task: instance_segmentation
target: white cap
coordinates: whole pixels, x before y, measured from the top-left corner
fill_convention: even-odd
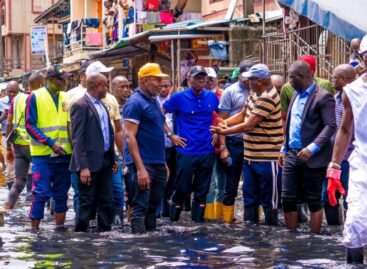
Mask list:
[[[361,44],[360,42],[360,46],[359,53],[363,53],[367,51],[367,35],[365,35],[362,39]]]
[[[217,78],[217,74],[214,69],[215,68],[209,67],[204,68],[206,69],[207,75],[208,77]]]
[[[92,63],[87,67],[85,74],[86,73],[87,77],[88,76],[93,73],[107,73],[111,72],[114,68],[115,67],[107,67],[99,61],[96,61]]]

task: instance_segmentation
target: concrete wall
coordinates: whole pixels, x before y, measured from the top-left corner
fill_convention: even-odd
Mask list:
[[[188,1],[184,10],[184,12],[193,13],[201,13],[202,3],[206,1],[204,0],[188,0]],[[173,9],[176,5],[178,1],[179,0],[172,0],[171,2],[171,6]]]

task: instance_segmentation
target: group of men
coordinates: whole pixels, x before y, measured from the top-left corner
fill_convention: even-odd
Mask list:
[[[170,79],[156,63],[146,63],[138,72],[139,86],[131,95],[126,77],[118,76],[109,81],[111,69],[98,62],[85,61],[80,70],[80,86],[66,92],[66,79],[71,76],[58,65],[51,66],[47,71],[44,84],[42,75],[32,74],[29,79],[30,93],[19,93],[19,86],[14,81],[7,85],[10,108],[0,119],[3,123],[6,118],[6,149],[15,154],[15,180],[11,187],[5,209],[12,209],[28,178],[30,162],[32,165],[32,188],[33,198],[30,213],[33,228],[37,230],[44,215],[45,203],[52,198],[56,229],[63,230],[67,208],[67,197],[71,184],[74,190],[75,231],[88,231],[90,219],[97,217],[99,231],[109,231],[113,223],[122,224],[125,194],[132,234],[156,230],[157,216],[169,217],[171,221],[179,221],[183,210],[190,210],[192,222],[201,222],[205,219],[222,219],[226,224],[235,222],[235,201],[241,176],[243,181],[244,220],[246,224],[259,224],[260,212],[264,213],[266,225],[278,225],[278,210],[283,209],[286,226],[290,230],[297,229],[304,203],[310,211],[310,227],[312,233],[320,233],[324,210],[329,225],[340,225],[339,195],[349,195],[344,207],[347,212],[344,241],[349,263],[363,263],[363,247],[366,243],[365,207],[362,199],[365,189],[363,166],[366,160],[364,122],[367,75],[360,72],[358,80],[355,66],[348,64],[336,66],[330,82],[314,76],[317,64],[313,56],[302,56],[289,67],[289,83],[283,84],[280,76],[271,76],[268,66],[247,60],[241,62],[238,69],[238,81],[223,90],[218,87],[217,75],[214,69],[194,65],[187,73],[188,88],[173,93]],[[359,43],[358,56],[367,64],[367,36]]]

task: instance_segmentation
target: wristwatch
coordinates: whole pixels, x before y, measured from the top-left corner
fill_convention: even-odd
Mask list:
[[[170,131],[166,133],[167,138],[168,137],[170,137],[174,134]]]
[[[220,145],[220,151],[222,151],[226,149],[226,146],[224,145]]]
[[[341,168],[341,167],[338,163],[332,162],[330,162],[328,166],[328,168],[332,168],[340,170]]]

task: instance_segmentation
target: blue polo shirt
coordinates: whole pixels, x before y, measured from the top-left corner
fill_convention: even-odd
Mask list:
[[[139,125],[137,134],[136,135],[136,139],[138,144],[139,152],[144,164],[165,164],[165,136],[164,129],[165,117],[161,110],[160,106],[157,99],[145,96],[141,90],[137,89],[133,95],[128,99],[123,109],[123,120],[133,122]],[[125,140],[124,143],[124,159],[126,165],[132,164],[133,160]]]
[[[214,152],[214,148],[211,144],[211,138],[210,127],[213,122],[213,112],[218,112],[219,100],[215,94],[207,90],[203,90],[199,96],[195,94],[191,88],[175,93],[163,104],[163,108],[169,113],[175,113],[177,128],[177,134],[182,137],[187,139],[186,146],[185,148],[177,147],[177,151],[186,154],[206,154]]]

